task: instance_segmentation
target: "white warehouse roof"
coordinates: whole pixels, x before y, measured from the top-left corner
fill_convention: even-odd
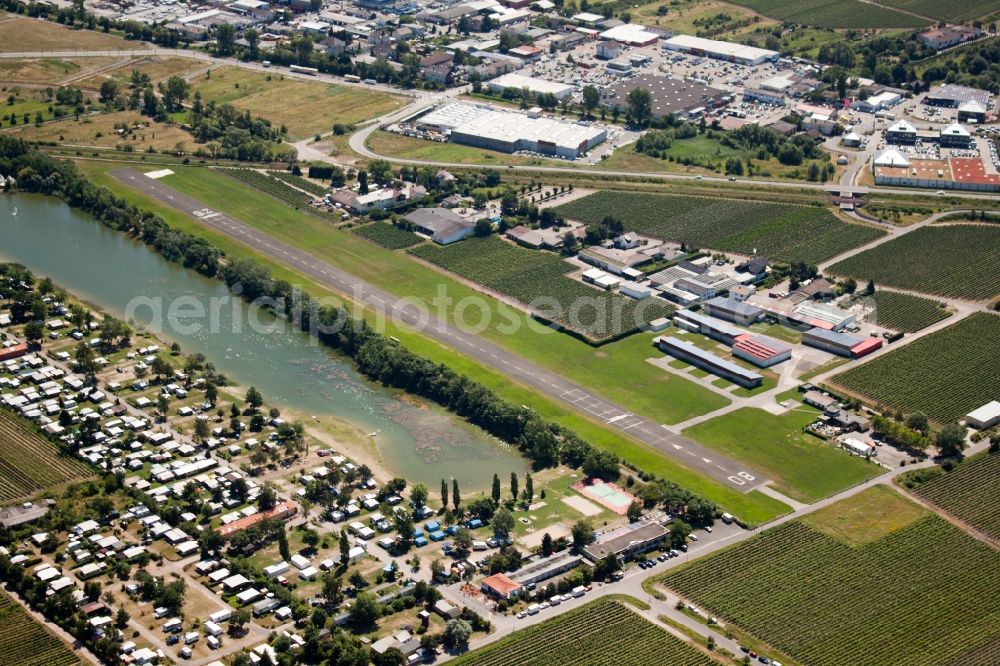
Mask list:
[[[780,54],[776,51],[727,42],[686,35],[677,35],[663,42],[665,47],[683,50],[698,50],[716,56],[737,58],[754,61],[760,59],[767,59],[776,57]]]
[[[901,153],[895,149],[887,149],[877,156],[874,161],[874,166],[897,167],[909,167],[909,160]]]
[[[632,24],[625,24],[613,27],[601,33],[600,38],[606,40],[612,40],[631,45],[646,45],[654,42],[659,38],[658,34],[645,29],[643,26]]]
[[[507,73],[488,82],[491,87],[522,89],[527,88],[531,93],[542,94],[550,93],[559,98],[563,97],[571,93],[574,88],[570,85],[564,84],[514,73]]]

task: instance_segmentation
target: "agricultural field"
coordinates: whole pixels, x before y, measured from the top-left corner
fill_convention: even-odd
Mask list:
[[[850,257],[829,267],[829,272],[862,280],[871,280],[897,288],[919,291],[929,294],[973,300],[986,300],[1000,294],[1000,225],[949,224],[924,227]]]
[[[79,51],[104,50],[129,50],[145,47],[145,42],[131,41],[97,31],[69,28],[50,21],[34,19],[0,12],[0,18],[12,16],[11,20],[0,21],[0,43],[7,52],[27,52],[68,50]]]
[[[340,214],[327,211],[316,207],[312,205],[313,197],[287,184],[284,179],[269,175],[253,169],[245,168],[221,168],[216,171],[236,180],[277,199],[293,208],[304,211],[331,222],[338,223],[342,221]]]
[[[63,452],[8,412],[0,410],[0,503],[9,503],[14,500],[32,495],[37,491],[91,475],[89,469],[81,462]]]
[[[948,310],[939,306],[938,302],[913,295],[899,292],[877,291],[870,298],[874,301],[875,309],[865,318],[868,322],[897,331],[913,333],[945,319],[952,315]]]
[[[602,191],[558,207],[554,211],[566,218],[595,223],[609,216],[622,220],[626,229],[665,240],[682,241],[696,246],[745,254],[756,253],[774,259],[816,263],[881,236],[884,232],[873,227],[844,223],[826,209],[812,206],[704,197]]]
[[[997,503],[997,499],[1000,495],[1000,453],[986,453],[971,458],[957,466],[954,470],[937,477],[919,486],[916,491],[917,495],[995,539],[1000,541],[1000,507]]]
[[[412,232],[402,229],[391,223],[378,221],[352,229],[354,233],[388,249],[404,249],[420,243],[422,239]]]
[[[269,170],[267,174],[299,189],[304,190],[318,197],[323,196],[329,192],[329,188],[304,178],[285,171]]]
[[[637,330],[639,325],[670,313],[673,309],[665,303],[647,301],[639,302],[620,295],[601,291],[566,276],[575,267],[550,253],[524,249],[495,237],[483,239],[474,238],[446,247],[424,245],[410,251],[415,255],[438,266],[518,301],[547,320],[553,321],[594,341],[606,340]]]
[[[1000,3],[996,0],[950,0],[943,2],[936,0],[876,0],[877,4],[926,16],[949,23],[962,23],[1000,11]]]
[[[31,125],[9,130],[10,134],[27,141],[49,142],[106,149],[126,149],[131,152],[142,153],[151,147],[159,151],[172,151],[180,144],[190,146],[193,142],[191,135],[176,125],[156,122],[134,111],[123,111],[112,113],[83,116],[80,120],[70,117],[58,122],[44,124],[38,127]],[[121,133],[117,131],[122,127],[130,128],[127,132]]]
[[[0,591],[0,652],[3,656],[2,663],[6,666],[72,666],[82,663],[66,645],[30,616],[12,599],[4,592]]]
[[[762,409],[747,407],[716,417],[684,430],[684,435],[731,458],[741,461],[771,479],[779,491],[797,500],[810,503],[862,482],[878,473],[879,468],[803,431],[804,427],[815,420],[819,411],[804,405],[780,415],[774,415]]]
[[[661,666],[717,666],[718,662],[613,600],[603,599],[525,629],[452,661],[455,666],[549,666],[556,663],[562,666],[604,666],[609,663],[618,666],[644,666],[655,663]]]
[[[152,83],[156,84],[174,75],[184,76],[196,70],[205,68],[207,64],[191,58],[177,57],[171,57],[157,58],[147,57],[125,61],[118,67],[79,80],[74,83],[78,87],[97,90],[104,80],[113,80],[123,85],[127,84],[131,79],[133,71],[138,71],[149,76]]]
[[[53,58],[9,59],[0,60],[0,81],[5,84],[18,83],[32,83],[52,85],[71,77],[75,78],[88,70],[113,62],[112,58],[96,57],[85,57],[68,60]],[[0,22],[0,29],[5,24]]]
[[[813,0],[807,3],[796,0],[730,0],[735,4],[751,8],[756,12],[773,19],[823,28],[885,29],[896,28],[915,28],[929,25],[931,21],[885,7],[856,0]]]
[[[1000,585],[1000,553],[908,500],[889,487],[875,487],[802,518],[770,529],[756,537],[663,575],[663,582],[697,605],[800,661],[815,666],[858,666],[968,664],[965,654],[983,655],[1000,640],[1000,600],[994,592]]]
[[[1000,393],[1000,344],[1000,316],[986,313],[977,313],[959,322],[833,377],[829,382],[878,405],[889,405],[908,414],[919,411],[941,424],[955,421],[994,398]]]
[[[289,140],[295,141],[324,132],[329,132],[334,124],[351,125],[392,111],[403,105],[404,98],[376,90],[305,81],[284,77],[280,74],[269,74],[230,67],[222,67],[211,71],[210,76],[203,76],[192,81],[193,90],[201,92],[204,101],[214,101],[218,104],[228,103],[242,110],[248,110],[254,115],[270,120],[275,127],[286,125]]]
[[[495,164],[499,168],[509,164],[517,166],[526,165],[552,165],[567,166],[567,162],[520,155],[515,155],[469,146],[446,142],[431,141],[380,130],[375,130],[368,138],[366,144],[369,149],[379,155],[411,160],[447,162],[461,164]]]

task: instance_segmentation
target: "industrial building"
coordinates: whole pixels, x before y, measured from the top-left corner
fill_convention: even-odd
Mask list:
[[[705,351],[694,345],[674,337],[661,337],[654,340],[659,349],[678,359],[688,363],[748,389],[756,388],[763,383],[763,376],[709,352]]]
[[[803,334],[802,343],[833,354],[849,358],[860,358],[882,347],[882,340],[874,337],[865,338],[820,328],[812,328]]]
[[[956,123],[948,126],[940,130],[939,135],[939,143],[941,147],[968,149],[973,146],[973,140],[969,131],[961,125]]]
[[[889,144],[900,145],[912,145],[916,143],[917,135],[917,128],[905,120],[899,120],[887,129],[885,135],[885,142]]]
[[[584,556],[589,560],[596,563],[608,556],[612,555],[621,561],[625,561],[655,548],[667,539],[669,533],[661,524],[654,522],[636,522],[610,531],[600,535],[596,541],[583,549]]]
[[[745,326],[761,321],[765,315],[764,310],[748,303],[732,298],[715,297],[704,304],[704,310],[706,314],[737,324]]]
[[[509,575],[510,580],[521,585],[526,586],[539,583],[571,570],[584,561],[582,556],[568,552],[563,552],[527,565]]]
[[[865,100],[856,102],[852,106],[852,108],[861,112],[874,113],[893,107],[902,101],[901,95],[893,92],[885,91],[870,97]]]
[[[634,88],[645,88],[650,92],[651,115],[656,118],[672,114],[677,116],[694,115],[706,109],[717,108],[729,102],[731,96],[726,91],[695,82],[674,79],[663,76],[645,74],[640,76],[631,77],[607,87],[602,94],[602,104],[609,109],[617,107],[623,111],[627,108],[627,96]]]
[[[970,100],[961,104],[958,108],[957,119],[959,123],[978,124],[986,122],[987,118],[987,110],[985,106],[977,101]]]
[[[507,73],[488,82],[489,87],[493,92],[500,93],[507,89],[513,89],[519,92],[526,89],[534,95],[551,94],[559,101],[573,93],[573,86],[514,73]]]
[[[422,127],[446,134],[452,142],[509,153],[524,151],[575,159],[607,139],[607,130],[601,127],[496,109],[482,105],[455,102],[444,105],[419,119],[418,124]]]
[[[985,429],[990,428],[1000,423],[1000,401],[994,400],[965,415],[965,422],[967,426],[978,429]]]
[[[678,35],[662,41],[662,48],[698,56],[705,56],[746,65],[758,65],[764,62],[778,60],[779,52],[724,41],[720,41],[685,35]]]
[[[873,162],[874,182],[879,185],[992,192],[1000,191],[1000,175],[986,172],[982,159],[973,157],[969,158],[951,157],[947,159],[910,159],[894,149],[888,149],[877,156]]]
[[[728,322],[688,310],[680,310],[675,313],[673,317],[674,324],[683,330],[701,334],[730,346],[734,344],[735,340],[740,336],[746,334],[746,331],[730,324]]]
[[[639,47],[648,46],[656,43],[660,37],[659,33],[654,32],[643,26],[632,24],[622,24],[611,28],[600,33],[600,39],[605,40],[609,40],[633,46]]]
[[[989,109],[990,92],[983,90],[955,84],[946,84],[928,92],[922,100],[924,104],[943,107],[956,108],[969,101],[975,101],[984,109]]]
[[[418,208],[405,216],[406,221],[414,225],[418,232],[430,237],[437,243],[444,245],[459,241],[471,235],[474,230],[474,224],[470,221],[463,218],[446,208]]]
[[[732,354],[759,367],[769,367],[787,360],[791,357],[791,346],[763,335],[745,334],[737,337],[732,347]]]

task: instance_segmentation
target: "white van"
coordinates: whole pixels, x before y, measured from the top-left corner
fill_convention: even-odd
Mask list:
[[[538,614],[540,608],[539,604],[535,603],[530,605],[526,610],[528,615],[533,615]]]

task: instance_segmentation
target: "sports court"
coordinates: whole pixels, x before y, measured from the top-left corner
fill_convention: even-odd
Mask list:
[[[594,480],[590,485],[582,481],[572,485],[573,489],[592,500],[619,515],[625,515],[630,504],[636,500],[635,496],[625,491],[615,484],[604,482],[600,480]]]

